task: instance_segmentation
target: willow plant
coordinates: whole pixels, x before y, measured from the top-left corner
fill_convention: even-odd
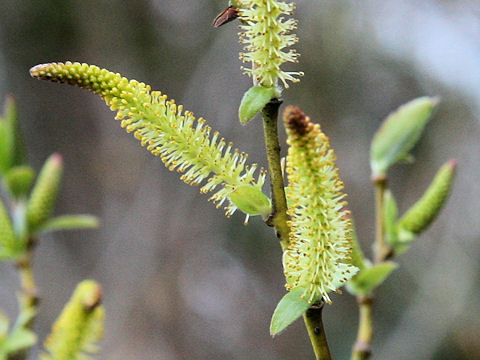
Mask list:
[[[38,338],[33,328],[35,318],[38,311],[38,294],[32,265],[36,246],[43,234],[56,231],[94,228],[98,226],[98,219],[90,215],[69,215],[53,216],[63,172],[63,160],[61,154],[53,154],[48,158],[37,177],[33,168],[26,163],[25,152],[17,118],[16,106],[13,98],[7,98],[4,115],[0,117],[0,163],[1,191],[4,197],[0,198],[0,261],[7,262],[16,265],[20,280],[20,292],[18,298],[18,315],[12,326],[9,318],[0,311],[0,360],[23,360],[28,358],[30,348],[36,344]],[[72,360],[89,359],[88,354],[95,353],[95,345],[101,338],[103,326],[103,309],[100,304],[101,296],[100,285],[91,280],[80,283],[75,293],[55,325],[45,347],[51,354],[42,358],[50,360]]]
[[[290,106],[285,109],[283,117],[289,146],[284,170],[280,156],[277,123],[282,93],[292,83],[298,82],[303,72],[284,70],[285,63],[297,63],[299,56],[292,47],[297,41],[294,31],[297,23],[292,17],[295,6],[291,1],[265,0],[238,0],[230,2],[229,7],[215,18],[213,25],[218,27],[235,20],[239,22],[239,39],[245,47],[239,58],[246,64],[241,68],[252,80],[253,86],[245,92],[238,110],[240,123],[246,124],[258,114],[262,113],[270,186],[269,192],[264,187],[267,172],[255,164],[248,164],[247,156],[209,127],[203,118],[198,118],[160,92],[152,90],[148,85],[96,66],[74,62],[57,62],[38,65],[29,70],[33,77],[82,87],[101,97],[116,115],[115,119],[149,151],[160,158],[168,169],[180,173],[180,179],[191,185],[199,185],[201,193],[212,193],[210,199],[219,207],[224,207],[228,217],[238,210],[249,216],[261,216],[266,224],[275,228],[283,251],[283,264],[287,292],[274,311],[270,327],[271,335],[277,335],[297,319],[303,316],[317,360],[331,358],[322,321],[322,310],[325,303],[332,303],[331,292],[339,292],[342,286],[359,299],[360,319],[358,338],[352,352],[352,359],[366,359],[370,353],[373,292],[398,265],[387,260],[407,250],[411,243],[435,218],[449,193],[455,168],[454,162],[450,162],[442,168],[424,197],[399,219],[393,196],[386,186],[386,173],[389,167],[406,157],[420,136],[436,103],[435,98],[421,98],[406,105],[388,117],[372,142],[371,161],[374,183],[377,189],[377,218],[376,255],[373,263],[364,257],[356,238],[334,153],[330,147],[328,138],[314,122],[297,107]]]

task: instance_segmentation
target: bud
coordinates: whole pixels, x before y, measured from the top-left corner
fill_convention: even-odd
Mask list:
[[[103,336],[104,308],[100,306],[102,293],[101,287],[94,280],[85,280],[78,284],[71,298],[64,308],[61,314],[53,326],[51,333],[45,342],[45,347],[49,354],[42,354],[42,360],[70,359],[75,359],[86,358],[96,352],[96,344]]]
[[[398,222],[399,236],[399,240],[405,242],[411,241],[414,237],[410,234],[418,234],[425,230],[433,221],[438,215],[450,193],[456,171],[457,164],[456,160],[451,160],[440,168],[429,187],[424,194],[403,216]]]
[[[26,215],[28,228],[31,233],[35,231],[49,218],[53,211],[63,171],[62,157],[58,154],[53,154],[48,158],[39,174],[27,204]]]

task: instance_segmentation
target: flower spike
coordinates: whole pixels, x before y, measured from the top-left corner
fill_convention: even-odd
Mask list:
[[[240,42],[245,44],[244,52],[240,54],[240,59],[246,63],[251,63],[251,68],[241,68],[254,79],[255,84],[267,87],[277,87],[277,79],[281,80],[284,86],[288,88],[287,81],[298,82],[298,77],[304,74],[300,72],[288,72],[281,70],[282,64],[286,62],[296,63],[299,55],[293,50],[284,50],[297,42],[298,38],[290,32],[296,29],[296,20],[290,18],[286,20],[283,16],[290,16],[295,8],[295,3],[273,0],[238,0],[240,8],[238,12],[239,18],[242,22],[240,37]]]
[[[158,91],[151,91],[150,86],[135,80],[129,80],[119,74],[92,65],[67,62],[65,63],[51,63],[38,65],[30,69],[30,74],[34,77],[78,86],[89,90],[102,97],[111,110],[117,112],[115,119],[121,120],[121,126],[134,135],[152,154],[159,156],[169,170],[182,173],[181,179],[188,184],[197,185],[206,181],[200,190],[203,194],[213,191],[220,185],[221,189],[216,191],[210,198],[220,208],[228,198],[229,202],[225,208],[227,216],[231,216],[238,208],[228,197],[239,186],[251,186],[260,191],[265,180],[266,171],[261,168],[256,179],[254,174],[257,168],[257,164],[247,165],[247,154],[241,153],[216,132],[212,133],[211,129],[202,118],[195,119],[193,112],[183,111],[183,106],[175,104],[174,100],[168,100],[167,96]]]
[[[287,200],[289,204],[290,228],[290,244],[283,257],[285,275],[287,280],[287,290],[304,289],[302,297],[310,303],[314,303],[322,299],[326,302],[331,302],[328,293],[336,290],[355,274],[359,270],[348,262],[351,251],[351,223],[344,199],[346,195],[342,193],[343,184],[338,175],[338,169],[335,164],[335,155],[329,144],[328,138],[322,133],[318,124],[313,124],[310,119],[298,108],[290,106],[285,109],[284,118],[289,144],[286,167],[288,182]]]

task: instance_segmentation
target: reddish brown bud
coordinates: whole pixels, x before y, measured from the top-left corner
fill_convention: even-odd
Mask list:
[[[212,26],[217,27],[219,27],[238,18],[238,10],[239,9],[234,6],[229,6],[229,7],[218,15],[217,16],[214,20]]]
[[[285,108],[283,116],[284,121],[287,128],[296,133],[300,135],[304,135],[308,130],[310,122],[310,118],[303,112],[299,108],[295,106],[290,105]]]

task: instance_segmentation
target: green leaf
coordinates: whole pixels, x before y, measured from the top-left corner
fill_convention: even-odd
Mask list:
[[[277,90],[273,87],[253,86],[245,93],[242,99],[239,109],[239,118],[241,123],[245,125],[247,123],[258,113],[261,111],[270,100],[278,96]]]
[[[23,328],[19,328],[14,330],[7,339],[4,345],[4,348],[7,353],[13,353],[29,348],[34,345],[37,341],[37,337],[33,331]]]
[[[3,117],[0,117],[0,172],[4,173],[12,167],[23,163],[24,157],[24,151],[19,127],[17,121],[17,112],[15,103],[12,97],[7,97],[5,105],[5,109]]]
[[[49,219],[41,226],[39,230],[43,233],[57,231],[96,228],[99,226],[99,220],[97,217],[90,215],[64,215]]]
[[[438,102],[438,98],[422,97],[411,101],[399,108],[388,116],[376,134],[371,144],[370,157],[371,168],[373,177],[381,177],[386,175],[388,168],[400,160],[408,157],[408,152],[412,149],[419,139],[426,125],[435,106]]]
[[[390,247],[394,247],[398,240],[397,228],[396,223],[397,222],[398,210],[396,202],[394,197],[390,190],[387,189],[384,194],[383,203],[383,219],[385,228],[385,232],[386,240]]]
[[[9,328],[10,322],[9,318],[2,312],[4,311],[0,311],[0,340],[4,339],[7,333]]]
[[[302,298],[302,296],[306,290],[302,288],[295,288],[286,294],[280,301],[277,306],[271,320],[270,333],[273,337],[278,334],[300,317],[312,305]]]
[[[350,281],[347,285],[348,291],[353,294],[357,296],[365,296],[370,295],[372,291],[382,284],[394,269],[396,269],[398,266],[395,262],[386,261],[375,265],[369,268],[366,268],[361,271],[354,277]]]
[[[271,213],[271,204],[270,200],[258,187],[251,185],[239,185],[229,196],[229,198],[235,206],[245,213],[252,216],[259,215],[266,217]]]
[[[366,267],[365,261],[365,257],[358,241],[358,238],[355,230],[355,226],[352,218],[352,243],[351,260],[351,264],[358,268],[360,271]]]
[[[30,189],[35,177],[35,171],[31,167],[27,166],[17,166],[8,170],[5,175],[3,179],[4,184],[12,196],[16,198],[25,197]]]
[[[15,259],[17,255],[21,253],[24,247],[24,243],[19,240],[15,235],[10,216],[1,198],[0,199],[0,258]]]

